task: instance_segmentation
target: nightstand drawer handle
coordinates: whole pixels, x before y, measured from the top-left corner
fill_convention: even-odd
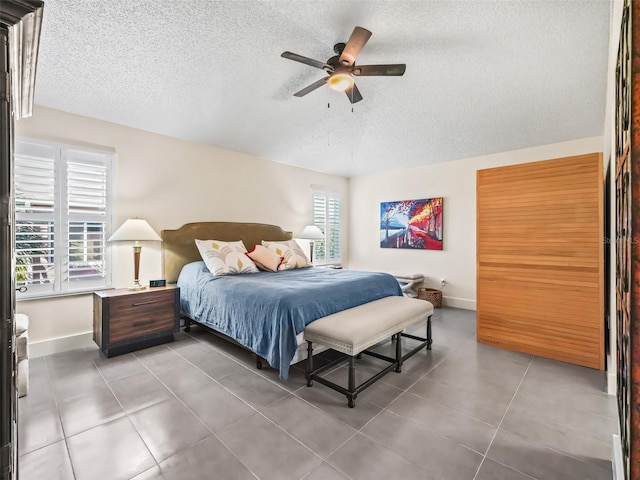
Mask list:
[[[133,303],[133,306],[139,306],[151,304],[157,303],[157,301],[153,300],[155,301],[149,301],[143,302]]]

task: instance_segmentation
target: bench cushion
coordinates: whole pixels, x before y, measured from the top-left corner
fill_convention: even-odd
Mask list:
[[[418,273],[410,274],[404,274],[392,273],[393,276],[397,279],[403,281],[415,281],[420,280],[421,282],[424,278],[424,276],[423,275]]]
[[[29,319],[28,315],[24,314],[17,313],[14,318],[16,333],[17,336],[22,334],[28,330],[29,324]]]
[[[353,356],[373,345],[388,338],[414,324],[425,320],[434,313],[433,306],[430,302],[406,297],[391,296],[348,309],[311,322],[304,330],[304,340],[319,343],[337,351]]]

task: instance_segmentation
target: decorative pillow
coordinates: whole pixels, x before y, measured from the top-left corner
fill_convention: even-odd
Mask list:
[[[226,242],[214,240],[200,240],[196,239],[195,241],[202,258],[210,272],[214,275],[252,273],[259,272],[253,261],[245,255],[246,249],[242,241],[230,242]]]
[[[274,252],[279,256],[285,257],[284,259],[278,268],[278,270],[285,270],[299,268],[310,267],[311,265],[308,259],[295,240],[290,240],[288,241],[262,241],[262,245]]]
[[[266,271],[277,272],[278,268],[284,260],[283,256],[278,256],[275,252],[261,245],[255,245],[253,249],[249,252],[245,253],[256,265],[258,269]]]

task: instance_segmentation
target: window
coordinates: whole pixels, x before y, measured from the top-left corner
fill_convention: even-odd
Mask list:
[[[319,227],[325,238],[314,241],[314,264],[323,264],[340,263],[341,259],[341,204],[340,195],[336,192],[315,189],[312,191],[313,201],[313,224]]]
[[[106,232],[110,230],[111,210],[111,173],[113,154],[44,142],[19,139],[16,143],[14,164],[16,287],[27,287],[27,292],[17,294],[18,299],[71,293],[90,290],[111,285],[111,277],[106,252]]]

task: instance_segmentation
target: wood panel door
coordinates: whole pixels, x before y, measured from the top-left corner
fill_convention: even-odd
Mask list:
[[[577,156],[477,171],[477,340],[482,343],[604,370],[603,217],[603,182],[602,153]]]
[[[640,3],[627,0],[624,5],[622,18],[616,70],[615,136],[616,142],[615,182],[616,198],[616,259],[617,391],[620,433],[625,479],[640,479]]]

